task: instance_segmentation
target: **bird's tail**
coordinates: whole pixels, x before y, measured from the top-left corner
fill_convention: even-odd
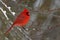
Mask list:
[[[14,25],[12,25],[5,33],[6,35],[10,32]]]

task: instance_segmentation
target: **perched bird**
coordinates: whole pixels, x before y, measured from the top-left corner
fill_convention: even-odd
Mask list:
[[[7,34],[8,34],[13,27],[15,26],[19,26],[23,28],[24,26],[25,25],[29,22],[30,18],[30,14],[28,9],[24,8],[24,10],[18,15],[16,19],[13,23],[11,27],[4,33]]]

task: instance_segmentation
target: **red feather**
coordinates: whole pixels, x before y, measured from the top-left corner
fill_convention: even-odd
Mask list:
[[[15,21],[13,23],[11,27],[7,30],[5,34],[8,34],[11,29],[15,26],[19,26],[22,27],[27,24],[30,19],[30,15],[28,9],[25,8],[17,17]]]

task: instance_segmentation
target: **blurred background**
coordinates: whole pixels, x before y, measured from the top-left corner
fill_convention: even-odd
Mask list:
[[[0,0],[0,40],[60,40],[60,0]],[[7,35],[4,34],[10,27],[13,23],[16,18],[24,8],[27,8],[30,12],[30,20],[28,24],[26,26],[25,24],[25,29],[21,29],[20,27],[15,27],[11,30],[9,34]]]

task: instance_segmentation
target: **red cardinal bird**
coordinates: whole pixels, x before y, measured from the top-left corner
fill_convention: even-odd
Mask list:
[[[24,8],[24,10],[18,15],[16,19],[13,23],[11,27],[7,30],[5,34],[8,34],[11,29],[15,26],[19,26],[22,27],[27,24],[30,19],[30,15],[28,9]]]

